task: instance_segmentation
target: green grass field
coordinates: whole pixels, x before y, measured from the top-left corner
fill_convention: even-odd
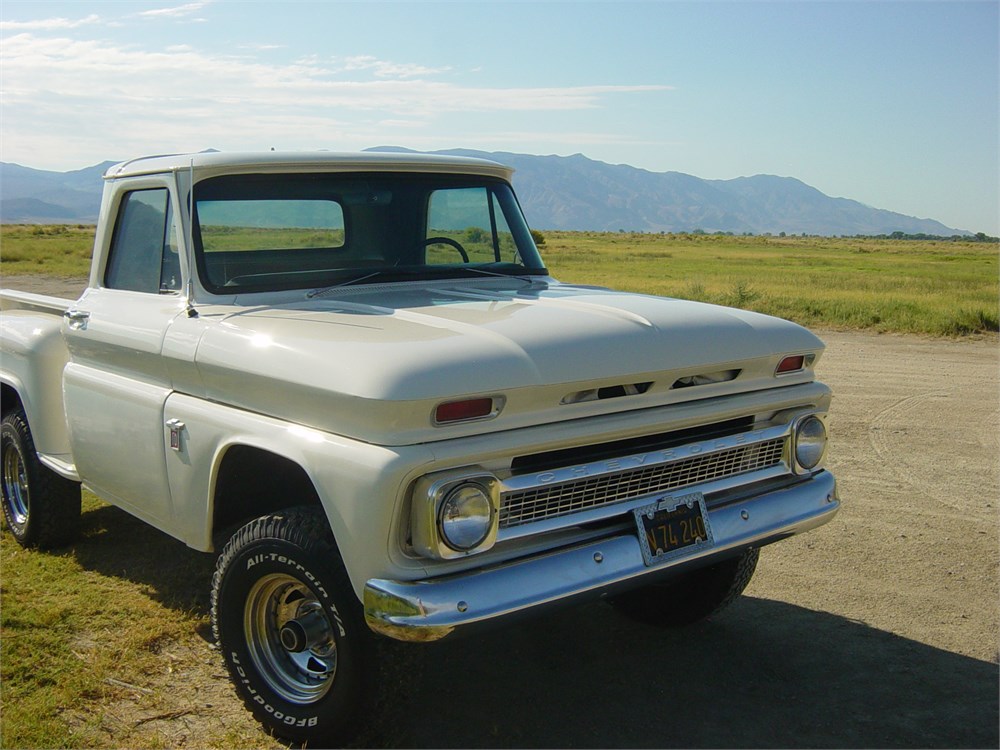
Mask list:
[[[574,233],[547,233],[544,254],[553,273],[563,281],[601,285],[652,294],[687,298],[734,306],[780,316],[809,326],[954,336],[998,330],[998,246],[990,243],[887,240],[807,237],[800,238]]]
[[[542,253],[553,275],[566,282],[600,285],[629,291],[687,298],[740,307],[788,318],[806,326],[954,336],[997,331],[1000,326],[998,295],[998,247],[996,243],[803,237],[760,237],[573,232],[546,232]],[[88,273],[94,230],[91,226],[0,226],[0,274],[42,274],[82,278]]]
[[[71,277],[86,277],[90,268],[90,260],[96,227],[88,225],[0,225],[0,274],[32,274]]]

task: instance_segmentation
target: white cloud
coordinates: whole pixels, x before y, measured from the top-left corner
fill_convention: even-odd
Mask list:
[[[535,111],[571,110],[597,107],[605,95],[667,90],[671,87],[659,85],[602,85],[559,87],[479,87],[422,80],[341,80],[338,69],[326,68],[314,58],[306,58],[291,64],[273,65],[229,56],[206,54],[184,45],[153,52],[96,41],[38,37],[24,33],[5,39],[4,76],[10,104],[32,98],[39,90],[71,96],[83,92],[106,105],[166,98],[193,99],[230,99],[272,110],[276,108],[344,108],[358,110],[380,110],[397,115],[425,114],[458,111],[530,110]],[[367,60],[363,65],[388,71],[393,64]],[[403,65],[395,68],[402,71],[432,69]]]
[[[401,64],[377,59],[373,56],[363,55],[365,56],[355,56],[344,59],[342,70],[346,72],[363,71],[371,71],[376,77],[385,78],[409,78],[432,75],[449,71],[451,67],[431,68],[415,64]]]
[[[7,31],[42,31],[70,29],[100,22],[100,17],[94,14],[81,19],[54,18],[29,21],[0,21],[0,30]]]
[[[288,45],[270,44],[244,44],[239,46],[240,49],[246,49],[256,51],[269,51],[286,48]]]
[[[171,17],[173,18],[186,16],[197,12],[201,10],[209,4],[208,2],[193,2],[178,6],[145,11],[137,13],[138,17],[151,18]]]
[[[495,144],[536,144],[540,142],[547,142],[558,152],[566,152],[566,147],[595,146],[625,146],[661,147],[677,145],[677,141],[640,139],[621,133],[594,132],[582,131],[553,134],[534,131],[501,131],[480,134],[484,141]]]
[[[409,133],[465,142],[459,122],[463,114],[473,112],[555,112],[602,108],[612,95],[665,91],[670,87],[657,85],[605,85],[562,87],[486,87],[422,78],[442,70],[383,61],[370,57],[351,58],[355,75],[349,75],[343,60],[327,64],[313,56],[283,64],[272,64],[240,56],[201,52],[185,44],[154,51],[100,41],[50,38],[23,32],[4,39],[3,159],[49,168],[65,164],[70,152],[91,152],[95,161],[143,153],[207,148],[361,148],[385,140],[415,142],[407,135],[407,123],[413,123]],[[39,164],[42,155],[61,164]],[[79,157],[70,164],[90,163],[90,157]],[[572,134],[566,134],[562,142],[571,142]]]
[[[426,127],[428,124],[427,120],[407,119],[393,119],[389,118],[380,120],[374,124],[378,127],[393,128],[405,128],[410,129],[418,127]]]

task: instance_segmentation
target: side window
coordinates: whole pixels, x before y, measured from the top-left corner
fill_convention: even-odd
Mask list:
[[[133,191],[125,195],[120,205],[105,275],[105,285],[110,288],[153,293],[178,291],[181,283],[178,251],[167,188],[158,188]]]
[[[459,253],[463,262],[478,263],[505,262],[519,262],[517,249],[501,207],[493,191],[483,187],[435,190],[431,195],[429,202],[425,245],[427,249],[426,262],[430,264],[459,262]]]

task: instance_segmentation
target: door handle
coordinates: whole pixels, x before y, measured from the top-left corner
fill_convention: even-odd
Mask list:
[[[89,321],[90,313],[85,311],[71,309],[64,312],[63,316],[67,321],[68,327],[73,330],[85,330]]]

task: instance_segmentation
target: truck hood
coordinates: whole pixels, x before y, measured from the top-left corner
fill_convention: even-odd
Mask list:
[[[824,345],[803,327],[769,316],[699,303],[547,282],[484,279],[467,282],[410,283],[337,289],[317,298],[275,306],[215,309],[198,346],[196,360],[208,398],[362,440],[385,445],[409,444],[765,388],[813,380],[811,368],[775,379],[775,368],[782,357],[798,353],[819,355]],[[435,427],[433,413],[440,402],[491,395],[502,410],[489,420]],[[599,390],[628,397],[598,399]]]

